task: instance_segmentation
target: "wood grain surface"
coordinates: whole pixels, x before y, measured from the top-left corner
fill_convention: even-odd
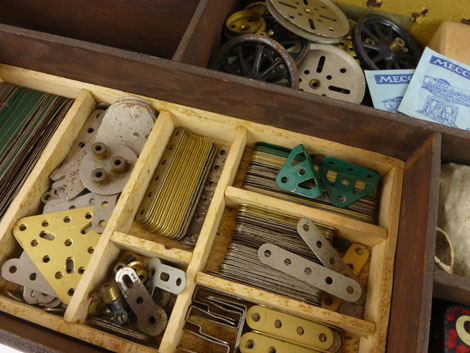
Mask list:
[[[405,169],[399,234],[395,265],[394,281],[387,351],[405,353],[418,352],[422,353],[427,352],[431,312],[435,243],[437,215],[437,203],[440,167],[440,134],[434,134],[417,152],[414,156],[407,161]]]

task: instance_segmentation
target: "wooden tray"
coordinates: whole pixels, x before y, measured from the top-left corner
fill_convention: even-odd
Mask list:
[[[161,112],[126,186],[98,244],[63,318],[45,312],[39,309],[12,300],[3,295],[0,296],[0,310],[18,317],[110,350],[127,352],[155,350],[92,328],[83,323],[86,318],[89,296],[106,278],[121,249],[128,249],[145,256],[157,256],[185,267],[188,280],[186,288],[178,297],[160,346],[160,352],[172,352],[180,339],[186,311],[191,302],[192,293],[197,284],[224,291],[301,316],[330,324],[361,337],[358,352],[385,352],[392,288],[394,259],[399,223],[400,205],[405,162],[374,152],[348,146],[318,138],[154,99],[146,98]],[[298,216],[306,217],[338,227],[341,237],[372,247],[371,262],[367,285],[368,289],[364,320],[359,320],[264,291],[214,277],[203,272],[225,209],[235,208],[242,202]],[[378,225],[371,225],[332,213],[278,200],[232,186],[245,147],[254,145],[258,140],[291,147],[301,142],[312,151],[341,158],[376,170],[381,176]],[[134,217],[156,167],[174,128],[183,126],[194,133],[224,141],[231,146],[226,162],[212,200],[196,247],[191,251],[171,247],[135,231]],[[40,196],[49,186],[49,175],[62,161],[89,114],[99,102],[111,103],[128,93],[0,64],[0,77],[5,81],[48,92],[75,98],[75,102],[0,224],[0,259],[2,263],[20,249],[12,234],[12,226],[22,217],[39,213]]]

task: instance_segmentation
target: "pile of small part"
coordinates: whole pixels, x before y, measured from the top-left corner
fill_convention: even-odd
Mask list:
[[[23,250],[19,257],[10,259],[2,265],[2,277],[16,286],[7,289],[8,294],[16,299],[61,313],[69,303],[84,273],[121,193],[156,120],[156,111],[149,102],[133,98],[122,98],[110,106],[101,104],[90,115],[72,145],[63,163],[50,174],[51,188],[42,195],[41,200],[44,204],[42,214],[30,216],[19,219],[13,229],[13,234]]]
[[[249,3],[243,10],[231,14],[226,20],[222,33],[227,41],[215,55],[210,67],[215,70],[296,89],[315,94],[355,103],[361,103],[364,97],[366,86],[363,70],[411,69],[416,67],[422,52],[411,36],[403,29],[387,17],[369,14],[359,19],[357,23],[347,19],[344,13],[330,0],[268,0]]]
[[[175,267],[165,264],[158,258],[149,259],[130,253],[125,252],[121,254],[112,270],[113,274],[112,279],[101,286],[98,292],[92,295],[92,301],[89,307],[88,323],[94,326],[127,339],[147,345],[157,346],[166,327],[177,296],[186,287],[186,276],[184,271]]]

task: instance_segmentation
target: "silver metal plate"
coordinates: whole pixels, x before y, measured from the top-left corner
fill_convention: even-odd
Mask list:
[[[80,163],[85,155],[88,147],[94,141],[102,120],[104,114],[104,110],[98,109],[93,111],[85,123],[71,148],[68,153],[64,163],[52,172],[50,177],[53,182],[51,188],[63,190],[67,200],[73,199],[82,192],[85,188],[79,176]]]
[[[26,303],[33,305],[38,305],[46,307],[56,307],[60,305],[61,301],[57,297],[42,293],[38,291],[33,290],[32,288],[24,287],[23,290],[23,298]]]
[[[349,302],[354,302],[360,299],[362,292],[361,286],[355,281],[340,274],[297,255],[272,244],[267,243],[262,245],[258,250],[258,256],[261,262],[287,274],[299,280],[309,284],[335,296]]]
[[[329,44],[337,43],[346,35],[349,30],[349,23],[343,12],[332,2],[328,0],[267,0],[266,5],[272,16],[285,28],[299,36],[314,42]]]
[[[165,330],[168,320],[166,312],[159,306],[155,304],[134,270],[128,267],[124,267],[118,271],[115,277],[115,280],[119,287],[121,292],[137,318],[137,328],[144,333],[150,336],[158,336]],[[131,283],[130,287],[125,283]]]
[[[126,97],[116,101],[116,102],[109,106],[104,115],[103,120],[96,137],[96,142],[101,142],[105,144],[122,144],[127,146],[137,155],[139,155],[154,125],[156,118],[156,111],[150,103],[142,99],[131,97]]]
[[[360,104],[364,97],[366,84],[363,72],[360,66],[351,56],[341,49],[335,46],[311,43],[309,52],[304,60],[299,66],[299,90],[336,99]]]
[[[94,193],[89,193],[82,195],[70,200],[60,199],[54,199],[46,203],[43,210],[43,214],[58,212],[72,209],[85,207],[94,205],[96,196]]]
[[[86,188],[96,194],[103,195],[112,195],[120,193],[123,189],[128,179],[137,160],[136,154],[127,146],[120,144],[107,144],[108,154],[107,158],[101,159],[95,158],[95,156],[90,152],[86,154],[81,163],[80,170],[80,177]],[[113,157],[123,157],[127,162],[127,169],[122,173],[115,173],[111,170]],[[108,182],[99,184],[92,179],[92,172],[99,168],[104,169],[108,176]]]
[[[119,194],[112,195],[96,195],[93,215],[92,224],[92,228],[99,234],[103,233],[105,227],[115,207]]]
[[[185,272],[177,268],[163,264],[158,258],[153,258],[148,265],[149,280],[152,284],[152,288],[159,288],[174,294],[178,294],[182,292],[186,286],[186,276]]]
[[[298,233],[324,266],[334,271],[353,279],[357,281],[356,277],[353,273],[350,267],[345,264],[342,258],[316,226],[314,222],[306,218],[301,218],[297,224],[297,229]]]
[[[3,265],[1,270],[1,274],[3,278],[9,281],[28,288],[35,291],[40,292],[56,298],[56,294],[52,288],[25,252],[23,251],[19,258],[13,258],[6,261]]]

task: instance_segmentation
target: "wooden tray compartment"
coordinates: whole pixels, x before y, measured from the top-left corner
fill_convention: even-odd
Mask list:
[[[269,130],[261,132],[248,130],[247,144],[253,145],[256,141],[264,141],[288,147],[292,147],[301,142],[312,152],[341,158],[378,171],[382,178],[380,190],[378,226],[354,220],[326,211],[322,211],[230,186],[225,191],[226,208],[223,220],[218,230],[214,245],[204,272],[216,271],[224,256],[233,231],[236,209],[242,204],[252,205],[298,217],[305,217],[338,228],[340,237],[372,247],[370,271],[367,284],[368,290],[364,320],[360,320],[326,310],[279,295],[238,283],[230,281],[199,272],[196,277],[196,283],[242,297],[242,298],[290,312],[301,317],[313,319],[341,328],[351,334],[362,336],[360,348],[351,351],[369,352],[384,351],[388,320],[387,308],[390,303],[390,288],[386,283],[392,280],[394,244],[396,240],[401,193],[402,162],[381,155],[332,143],[311,137],[290,133],[279,135],[270,134]],[[243,171],[236,178],[237,182],[243,179]]]
[[[394,253],[397,234],[403,169],[403,162],[374,152],[369,152],[324,140],[242,120],[150,99],[160,114],[127,184],[96,248],[87,270],[75,293],[63,319],[26,305],[1,297],[0,301],[1,309],[14,315],[111,350],[131,351],[137,347],[145,351],[150,348],[137,346],[132,342],[107,334],[77,322],[83,322],[86,318],[86,310],[90,295],[105,279],[107,272],[100,269],[109,268],[122,249],[131,250],[146,256],[157,256],[187,267],[188,285],[178,297],[160,346],[161,352],[171,352],[176,347],[195,285],[200,284],[229,292],[242,288],[248,298],[253,296],[253,290],[232,282],[215,279],[202,272],[205,266],[225,208],[244,202],[249,202],[300,216],[304,216],[349,229],[348,238],[373,246],[368,294],[365,320],[356,320],[267,293],[263,300],[276,302],[275,306],[297,314],[335,324],[362,336],[359,351],[364,352],[384,351],[385,346],[392,281]],[[344,158],[379,171],[382,177],[379,225],[375,226],[337,216],[327,212],[296,205],[293,212],[290,203],[273,203],[259,195],[232,186],[245,148],[261,140],[291,147],[300,142],[319,152]],[[135,214],[169,138],[175,126],[186,126],[196,133],[230,142],[230,149],[196,246],[192,254],[177,248],[130,234]],[[79,92],[86,98],[87,105],[81,104],[71,123],[80,117],[82,125],[97,101],[111,103],[126,93],[16,68],[0,65],[0,75],[7,81],[50,92],[73,96]],[[47,182],[50,171],[58,165],[65,156],[73,138],[66,126],[62,126],[33,172],[0,226],[2,237],[2,249],[12,249],[11,227],[18,218],[27,214],[26,208],[21,206],[37,198],[48,186]],[[10,251],[3,251],[3,262],[9,255]],[[43,180],[43,187],[39,189],[37,180]],[[51,152],[60,150],[63,156]]]
[[[169,59],[173,56],[185,31],[199,4],[199,0],[161,0],[155,1],[141,0],[129,2],[125,1],[102,1],[98,3],[91,0],[84,0],[77,3],[57,1],[49,1],[46,7],[35,1],[22,0],[9,4],[0,2],[0,22],[6,24],[33,29],[77,39]]]

